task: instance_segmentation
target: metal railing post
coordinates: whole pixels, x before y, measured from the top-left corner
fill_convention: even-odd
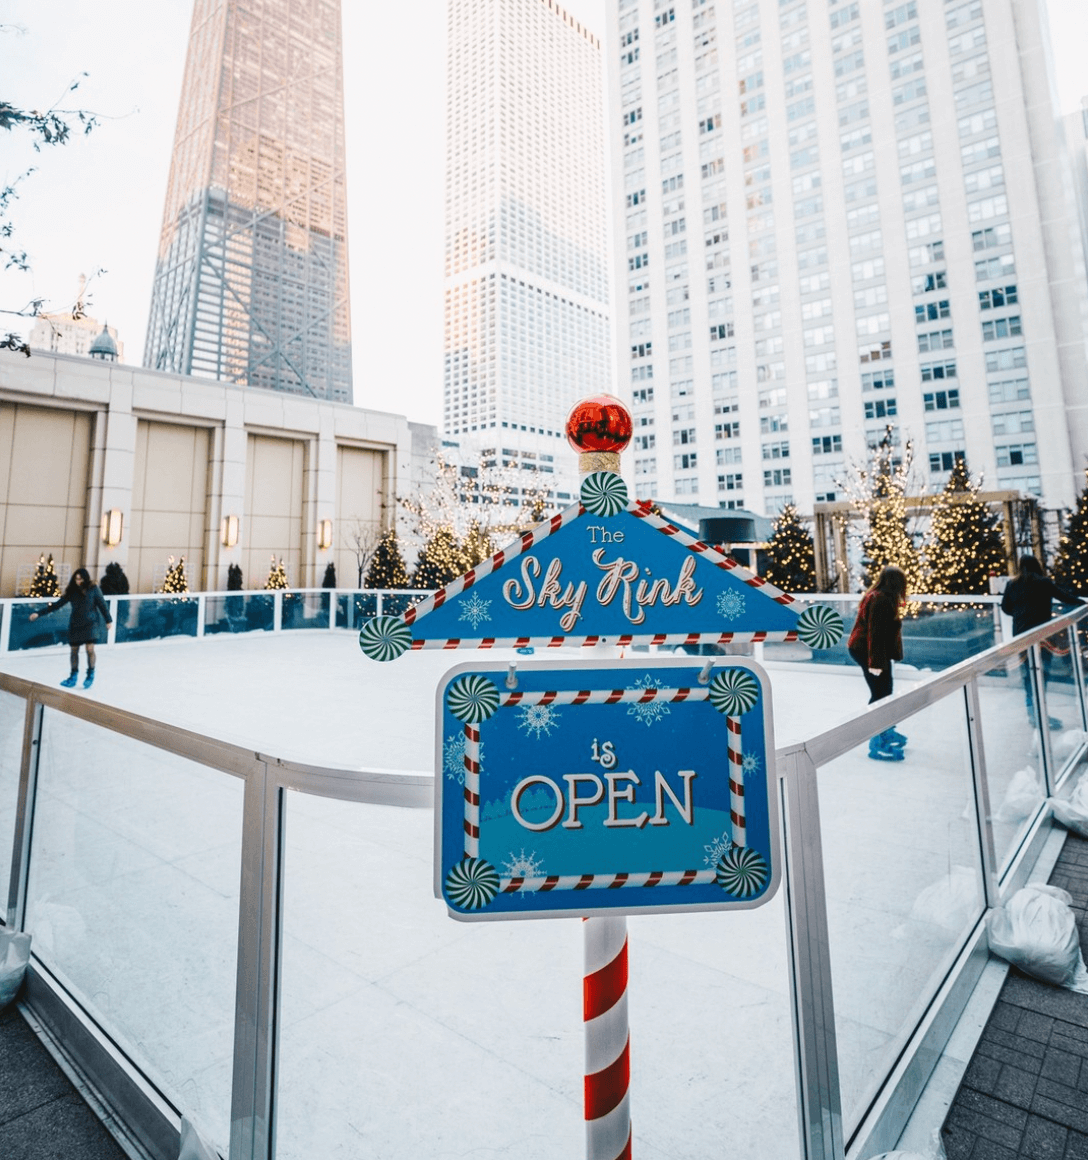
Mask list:
[[[14,601],[4,600],[0,609],[0,655],[8,653],[9,647],[11,624],[13,613]]]
[[[985,903],[988,908],[999,906],[1001,902],[997,870],[997,861],[984,748],[980,700],[976,678],[972,678],[964,687],[964,694],[978,837],[981,857]]]
[[[1055,773],[1050,739],[1049,712],[1046,701],[1044,676],[1041,651],[1044,646],[1040,643],[1031,646],[1030,650],[1029,673],[1038,723],[1040,746],[1040,757],[1043,768],[1043,778],[1046,797],[1054,793]]]
[[[786,930],[790,956],[790,977],[798,1091],[798,1111],[803,1160],[842,1160],[844,1153],[842,1116],[819,807],[815,764],[802,747],[785,752],[779,766],[784,828],[783,842],[786,895]]]
[[[202,638],[204,635],[206,612],[206,593],[199,593],[197,596],[197,630],[196,634],[197,638]]]
[[[11,868],[6,917],[8,929],[21,931],[25,924],[30,852],[37,792],[37,783],[40,759],[44,711],[41,703],[29,696],[26,704],[16,816],[11,855]]]
[[[112,595],[107,598],[107,605],[109,610],[111,621],[107,629],[107,644],[112,645],[116,643],[119,599],[116,595]]]
[[[273,606],[273,632],[280,632],[282,628],[283,596],[282,589],[277,589],[273,594],[274,605]]]
[[[272,1160],[274,1153],[274,1062],[278,1008],[282,923],[284,791],[270,774],[268,763],[262,761],[246,780],[244,797],[231,1119],[230,1160]]]

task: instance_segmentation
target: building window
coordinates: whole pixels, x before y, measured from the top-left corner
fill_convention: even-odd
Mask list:
[[[924,393],[923,398],[924,410],[928,412],[937,410],[956,409],[960,407],[958,389],[949,389]]]

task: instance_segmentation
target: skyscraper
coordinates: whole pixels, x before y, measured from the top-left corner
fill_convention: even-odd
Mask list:
[[[352,401],[340,0],[195,0],[149,320],[145,366],[344,402]]]
[[[578,398],[610,388],[607,233],[600,41],[553,0],[448,0],[444,432],[511,466],[536,467],[546,475],[576,464],[562,434],[567,410]],[[568,500],[574,476],[568,476],[557,497]]]
[[[807,511],[816,502],[846,499],[838,484],[891,426],[900,447],[910,437],[926,488],[940,488],[959,455],[988,487],[1038,494],[1048,506],[1068,506],[1088,445],[1084,261],[1060,123],[1051,99],[1044,7],[1038,0],[680,0],[619,0],[612,8],[617,49],[610,70],[616,152],[613,207],[617,236],[623,375],[635,414],[634,470],[638,493],[772,511],[791,498]]]

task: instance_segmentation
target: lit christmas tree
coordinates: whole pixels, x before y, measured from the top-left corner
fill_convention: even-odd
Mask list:
[[[1057,583],[1081,595],[1088,593],[1088,469],[1085,470],[1086,484],[1078,496],[1076,509],[1070,516],[1064,531],[1060,537],[1052,571],[1053,577]]]
[[[284,564],[282,558],[277,562],[276,558],[273,554],[271,558],[270,570],[266,582],[264,586],[265,590],[284,590],[288,588],[288,584]]]
[[[55,597],[61,594],[60,584],[55,572],[53,555],[51,553],[47,559],[43,553],[39,558],[30,586],[29,595],[33,597]]]
[[[468,532],[460,546],[463,566],[462,572],[475,567],[494,554],[494,548],[491,537],[486,528],[481,528],[480,524],[474,520],[470,526]]]
[[[816,588],[815,555],[813,538],[800,518],[794,504],[786,504],[774,522],[772,535],[767,548],[768,563],[762,574],[769,582],[789,593],[804,592],[814,592]]]
[[[395,530],[389,528],[383,534],[365,577],[363,587],[374,589],[397,589],[409,587],[409,576],[400,549]]]
[[[975,595],[989,592],[989,576],[1004,574],[1008,568],[1000,518],[988,506],[976,499],[981,485],[972,482],[963,459],[958,457],[934,509],[928,537],[923,550],[927,570],[926,587],[929,592],[952,595]]]
[[[435,589],[443,587],[464,573],[467,569],[464,565],[464,555],[452,529],[445,525],[436,529],[419,552],[411,584],[415,589]]]
[[[167,594],[189,593],[189,587],[185,571],[185,558],[181,557],[175,564],[175,557],[168,556],[168,568],[164,579],[162,591]]]
[[[863,586],[869,588],[875,583],[883,567],[891,565],[899,567],[906,575],[908,592],[922,591],[922,572],[920,554],[908,527],[906,512],[906,499],[913,461],[913,444],[907,440],[901,461],[897,462],[894,453],[893,427],[888,426],[882,439],[874,450],[867,466],[857,472],[857,483],[845,485],[853,506],[865,516],[869,528],[862,541]]]

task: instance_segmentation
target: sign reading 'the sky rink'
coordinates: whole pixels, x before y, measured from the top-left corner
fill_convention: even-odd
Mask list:
[[[438,690],[437,723],[435,891],[454,917],[464,920],[755,907],[768,900],[778,887],[777,815],[769,687],[760,667],[740,658],[717,658],[711,666],[698,659],[649,657],[627,661],[542,662],[510,671],[502,662],[468,663],[448,672]]]

